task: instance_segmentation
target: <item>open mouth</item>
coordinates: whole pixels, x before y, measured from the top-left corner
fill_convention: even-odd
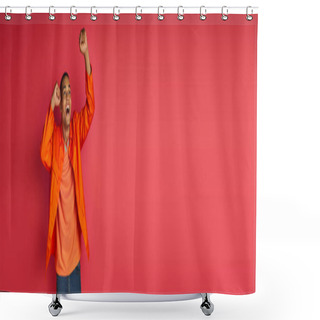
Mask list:
[[[66,114],[68,115],[70,112],[70,107],[68,105],[66,108]]]

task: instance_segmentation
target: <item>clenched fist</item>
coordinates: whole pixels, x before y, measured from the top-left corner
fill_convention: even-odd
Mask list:
[[[53,112],[54,110],[54,108],[58,105],[59,105],[61,100],[60,89],[57,82],[56,82],[53,93],[51,101],[51,107]]]

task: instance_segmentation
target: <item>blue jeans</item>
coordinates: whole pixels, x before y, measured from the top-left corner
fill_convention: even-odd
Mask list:
[[[61,276],[57,274],[56,273],[57,294],[79,293],[81,293],[81,281],[80,264],[80,260],[78,264],[69,276]]]

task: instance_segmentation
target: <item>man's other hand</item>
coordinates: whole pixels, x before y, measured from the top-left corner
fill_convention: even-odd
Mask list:
[[[53,93],[51,101],[51,107],[53,112],[54,110],[54,108],[58,105],[59,105],[61,100],[60,89],[57,82],[56,82]]]

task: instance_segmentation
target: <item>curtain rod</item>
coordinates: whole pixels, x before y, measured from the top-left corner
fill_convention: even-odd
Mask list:
[[[160,12],[160,14],[173,13],[189,14],[194,13],[200,13],[200,9],[203,14],[216,13],[221,13],[222,11],[229,14],[247,14],[245,13],[253,14],[258,13],[258,7],[227,7],[229,6],[211,7],[202,6],[194,7],[187,7],[183,6],[171,7],[164,6],[154,7],[141,7],[143,6],[129,7],[122,6],[107,7],[91,6],[93,7],[71,6],[67,7],[59,6],[44,7],[36,6],[27,6],[23,7],[19,6],[2,6],[0,9],[0,13],[16,14],[47,13],[51,12],[52,13],[71,13],[76,14],[80,13],[99,14],[114,13],[118,14],[125,13],[156,13]]]

